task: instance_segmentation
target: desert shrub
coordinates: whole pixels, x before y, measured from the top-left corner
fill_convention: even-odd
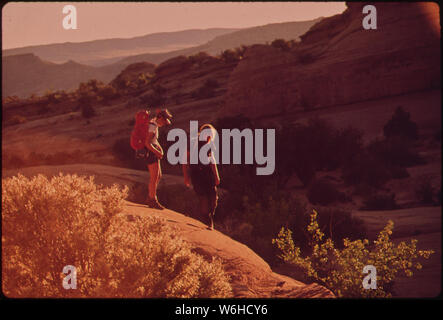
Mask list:
[[[239,61],[240,59],[240,52],[230,49],[226,49],[228,50],[225,50],[221,53],[220,58],[225,62],[230,63],[234,63]]]
[[[38,110],[37,113],[37,114],[41,116],[44,115],[49,114],[47,113],[51,112],[51,108],[47,105],[49,104],[43,104],[41,105],[40,105]]]
[[[320,170],[333,170],[343,167],[349,167],[362,149],[362,132],[351,127],[344,129],[336,129],[329,123],[321,119],[310,119],[307,124],[287,125],[276,131],[276,173],[277,177],[282,177],[282,184],[285,180],[284,177],[289,177],[295,173],[304,185],[308,186],[315,177],[316,172]]]
[[[310,186],[307,194],[309,201],[313,204],[327,205],[338,201],[343,202],[346,200],[346,195],[343,193],[338,191],[336,187],[329,181],[325,179],[320,179],[313,182]]]
[[[423,164],[424,162],[422,158],[413,148],[410,142],[399,136],[395,136],[389,138],[385,140],[376,140],[370,143],[367,148],[368,152],[379,159],[389,167],[394,167],[398,166],[405,167]]]
[[[374,193],[374,194],[367,195],[363,201],[363,205],[362,210],[391,210],[398,209],[398,206],[395,200],[395,193],[387,194]]]
[[[241,46],[234,49],[236,56],[240,57],[239,58],[239,59],[243,59],[244,55],[245,55],[246,51],[248,48],[248,46],[242,45]]]
[[[291,44],[290,42],[283,39],[274,39],[276,40],[272,41],[271,46],[272,46],[276,48],[280,49],[284,51],[289,51],[290,47],[291,48],[290,44]]]
[[[2,99],[3,104],[16,103],[21,102],[21,100],[18,96],[14,95],[15,96],[7,96],[7,97]]]
[[[143,105],[155,106],[159,106],[163,105],[166,101],[166,98],[165,98],[163,93],[161,93],[161,89],[160,91],[155,91],[151,93],[145,94],[139,97],[140,101]]]
[[[201,51],[196,54],[188,56],[187,58],[192,64],[196,63],[199,64],[204,60],[209,57],[211,56],[206,52]]]
[[[383,185],[392,177],[389,169],[382,161],[370,154],[366,152],[362,152],[356,156],[350,165],[344,167],[342,171],[342,176],[344,180],[347,184],[354,185],[365,184],[371,187],[379,187]]]
[[[417,124],[410,119],[410,113],[405,111],[401,106],[398,106],[395,111],[392,117],[386,124],[383,129],[385,137],[388,138],[395,136],[399,136],[403,138],[410,139],[418,139],[418,128]]]
[[[81,107],[81,113],[84,118],[88,119],[94,117],[96,115],[96,111],[95,111],[94,107],[89,104],[83,104]]]
[[[26,123],[27,121],[26,117],[19,115],[15,115],[11,117],[11,119],[6,123],[9,125],[16,125]]]
[[[245,244],[253,250],[269,263],[272,265],[278,262],[275,258],[277,253],[273,247],[271,241],[282,225],[292,229],[298,230],[297,226],[304,224],[306,219],[305,210],[305,204],[297,198],[287,197],[282,194],[275,193],[260,202],[252,200],[246,196],[243,199],[242,211],[237,211],[235,215],[230,217],[231,221],[230,230],[227,230],[233,238]],[[304,242],[303,233],[298,233],[300,242]]]
[[[234,215],[224,215],[222,211],[227,209],[223,207],[223,201],[220,201],[218,212],[224,219],[219,219],[221,230],[237,240],[247,245],[269,263],[273,265],[277,264],[276,252],[271,242],[282,226],[293,231],[296,240],[303,250],[308,250],[308,238],[303,228],[309,221],[306,203],[298,198],[291,196],[289,192],[280,190],[274,185],[263,192],[261,196],[254,198],[253,195],[243,197],[243,203],[233,210]],[[334,240],[341,241],[345,238],[357,239],[366,236],[366,230],[362,220],[352,217],[351,212],[338,208],[329,208],[323,207],[319,210],[321,230],[327,230]]]
[[[178,237],[174,231],[168,228],[158,220],[139,217],[135,217],[135,222],[130,222],[120,215],[111,226],[108,234],[111,235],[106,244],[107,259],[111,262],[113,273],[116,280],[112,282],[113,289],[119,292],[116,296],[149,297],[174,297],[179,298],[202,297],[227,297],[233,294],[227,277],[219,260],[206,261],[199,255],[192,252],[192,247]]]
[[[7,154],[3,153],[2,156],[2,168],[8,169],[11,168],[20,168],[25,166],[26,162],[25,158],[22,156],[14,154]]]
[[[34,151],[28,155],[26,162],[28,166],[37,166],[45,164],[46,156],[43,154],[37,153]]]
[[[51,154],[46,155],[45,160],[45,164],[52,165],[59,165],[63,164],[72,163],[73,158],[73,154],[71,154],[67,152],[58,151],[57,153]]]
[[[135,155],[135,151],[131,148],[130,143],[129,137],[123,138],[118,139],[113,143],[112,148],[112,153],[120,163],[122,165],[128,168],[136,169],[141,170],[146,170],[146,165],[144,161],[140,159],[136,159]]]
[[[413,269],[419,270],[423,267],[416,261],[420,258],[428,259],[434,250],[416,250],[417,240],[413,239],[409,243],[401,242],[396,246],[390,239],[394,225],[391,220],[380,233],[371,246],[367,239],[350,241],[349,239],[343,239],[343,249],[337,249],[334,242],[330,238],[323,240],[325,236],[317,221],[317,213],[315,209],[311,215],[311,221],[307,228],[310,238],[311,254],[307,256],[302,256],[300,248],[295,246],[292,236],[292,232],[286,228],[281,229],[276,239],[272,241],[281,252],[279,256],[282,260],[293,264],[299,268],[303,269],[312,280],[324,285],[332,291],[339,297],[356,298],[390,297],[393,292],[393,282],[400,273],[409,277],[413,276]],[[364,277],[363,268],[367,265],[373,265],[377,272],[377,289],[364,289],[362,282]]]
[[[420,204],[430,205],[435,204],[439,202],[438,199],[433,200],[435,199],[433,198],[438,197],[437,193],[430,180],[430,179],[422,177],[421,180],[415,188],[415,195]]]
[[[194,98],[201,99],[205,99],[210,98],[215,96],[215,91],[219,86],[219,85],[216,79],[207,79],[203,85],[203,86],[196,90],[197,91],[192,92],[191,97]]]
[[[410,177],[410,175],[406,168],[404,167],[396,166],[394,166],[390,168],[390,172],[393,179],[402,179]]]
[[[163,203],[166,207],[170,209],[193,217],[199,219],[205,219],[204,222],[206,222],[206,217],[199,217],[198,207],[199,203],[198,198],[193,190],[188,188],[184,185],[177,185],[160,185],[158,189],[158,197],[161,203]]]
[[[341,248],[343,239],[355,240],[367,237],[367,230],[363,220],[357,217],[353,217],[351,211],[337,207],[319,207],[317,211],[318,213],[318,222],[321,230],[328,234],[331,239]],[[303,226],[299,225],[295,231],[298,232],[303,232]],[[306,247],[307,243],[306,238],[304,243],[301,243],[302,247]],[[305,220],[305,224],[309,222],[308,216]]]
[[[54,91],[49,90],[45,92],[44,97],[49,104],[57,104],[64,100],[66,100],[67,96],[67,94],[66,92],[62,90],[53,92]]]
[[[22,175],[2,180],[3,263],[3,290],[6,295],[12,297],[225,297],[231,294],[231,289],[220,262],[216,260],[208,262],[199,256],[159,219],[120,215],[128,190],[115,186],[104,188],[95,184],[92,178],[59,175],[49,180],[41,174],[29,180]],[[74,265],[77,269],[77,290],[66,290],[61,286],[64,276],[62,272],[64,265]]]
[[[113,87],[109,85],[106,85],[98,91],[98,95],[103,99],[103,101],[107,102],[118,97],[119,95],[116,89]]]
[[[297,61],[301,63],[302,64],[308,64],[313,62],[317,59],[316,58],[313,54],[309,52],[297,50],[295,53]]]

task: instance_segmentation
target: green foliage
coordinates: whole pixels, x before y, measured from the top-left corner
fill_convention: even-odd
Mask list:
[[[392,117],[383,128],[384,134],[387,139],[394,136],[399,136],[403,138],[410,139],[418,139],[418,128],[417,124],[410,119],[410,113],[405,111],[401,106],[398,106],[395,111]]]
[[[352,216],[351,212],[337,207],[318,207],[318,222],[321,230],[328,234],[331,239],[341,248],[343,239],[355,240],[366,237],[367,233],[367,230],[363,220]],[[295,231],[298,232],[303,232],[304,225],[299,225]],[[304,242],[299,244],[305,249],[307,241],[305,237]],[[306,214],[305,222],[308,223],[309,219]]]
[[[312,280],[324,285],[332,291],[339,297],[358,298],[390,297],[392,293],[392,286],[395,279],[399,274],[404,274],[409,277],[413,275],[413,269],[421,270],[421,264],[416,261],[420,256],[426,259],[435,251],[431,250],[416,250],[417,240],[413,239],[409,243],[401,242],[396,246],[390,239],[394,225],[391,220],[379,234],[377,239],[370,245],[368,239],[351,241],[345,238],[343,242],[343,249],[337,249],[334,243],[330,238],[323,240],[325,236],[317,221],[317,213],[315,209],[311,215],[311,220],[307,228],[310,238],[310,246],[313,252],[308,256],[303,257],[300,248],[295,246],[291,230],[283,227],[276,238],[272,241],[281,252],[279,256],[283,260],[303,269]],[[377,273],[377,289],[364,289],[362,285],[363,275],[363,268],[367,265],[372,265],[376,267]]]
[[[121,213],[128,190],[114,186],[107,188],[95,184],[92,177],[88,178],[61,174],[49,180],[41,174],[29,180],[22,175],[2,180],[2,206],[3,292],[9,297],[202,297],[226,297],[233,294],[221,262],[217,260],[207,261],[193,252],[191,247],[178,237],[175,231],[167,227],[161,219],[129,216]],[[78,278],[76,290],[65,290],[61,284],[65,276],[62,272],[64,265],[76,266]]]

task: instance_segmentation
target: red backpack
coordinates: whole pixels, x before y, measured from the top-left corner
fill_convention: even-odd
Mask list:
[[[144,148],[146,139],[148,134],[148,128],[150,121],[150,114],[148,110],[143,110],[137,112],[135,116],[135,123],[133,131],[131,133],[130,144],[132,148],[136,151]]]

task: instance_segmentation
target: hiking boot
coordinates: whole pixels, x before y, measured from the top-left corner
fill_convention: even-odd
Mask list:
[[[165,207],[159,203],[157,199],[155,199],[147,198],[146,202],[146,206],[147,205],[151,208],[162,210],[166,208]]]
[[[213,217],[210,213],[209,217],[209,221],[208,228],[210,230],[214,230],[214,224]]]

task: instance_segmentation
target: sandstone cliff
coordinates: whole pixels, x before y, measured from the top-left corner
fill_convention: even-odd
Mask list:
[[[296,111],[352,103],[428,89],[440,87],[440,30],[438,5],[434,3],[377,3],[377,30],[365,30],[362,25],[364,3],[349,3],[346,11],[342,14],[327,18],[314,25],[302,38],[301,42],[286,51],[269,46],[261,45],[252,46],[246,53],[244,58],[232,73],[229,81],[224,112],[248,114],[251,118],[281,114]]]

